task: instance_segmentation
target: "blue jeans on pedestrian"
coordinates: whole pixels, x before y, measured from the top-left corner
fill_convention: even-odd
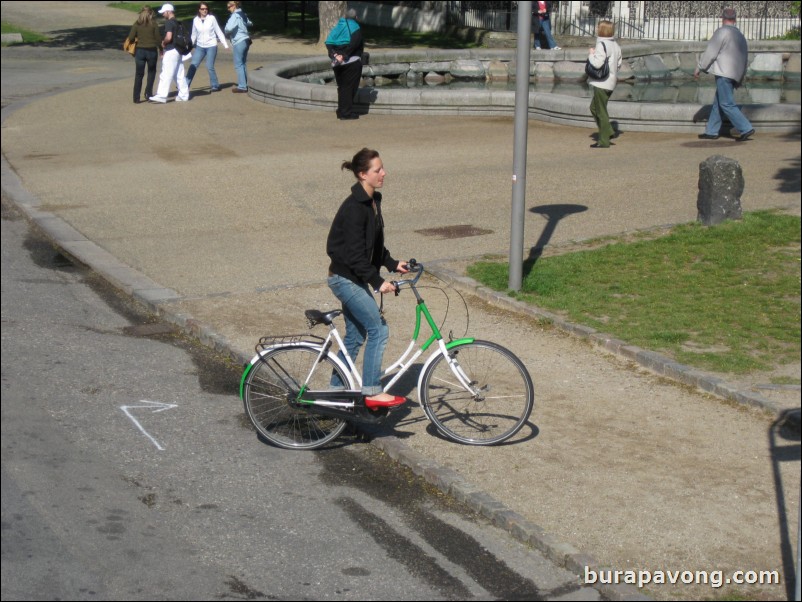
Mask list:
[[[737,106],[734,99],[734,89],[735,83],[732,79],[720,76],[715,76],[716,86],[716,92],[707,123],[705,133],[709,135],[714,135],[718,136],[722,127],[722,112],[734,127],[741,135],[753,129],[752,125]]]
[[[193,58],[186,77],[188,86],[192,81],[198,67],[206,58],[206,65],[210,80],[210,86],[213,90],[219,88],[219,84],[214,65],[217,53],[217,46],[213,46],[208,48],[200,47],[196,47],[193,51]]]
[[[247,56],[250,45],[249,40],[247,39],[232,45],[234,67],[237,75],[237,87],[242,90],[248,90],[246,64],[247,66]]]
[[[552,35],[549,18],[541,21],[541,28],[542,32],[545,36],[549,49],[555,49],[558,45]]]
[[[332,292],[342,304],[346,330],[343,340],[347,352],[355,362],[360,349],[367,338],[364,351],[362,375],[362,394],[366,396],[378,395],[383,390],[381,382],[383,354],[389,337],[389,327],[381,314],[377,303],[368,285],[360,285],[338,275],[333,275],[328,277],[328,284]],[[331,382],[332,387],[344,386],[335,375]],[[348,365],[341,351],[338,356]]]

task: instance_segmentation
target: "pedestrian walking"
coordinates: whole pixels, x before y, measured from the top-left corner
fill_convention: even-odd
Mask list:
[[[555,40],[552,34],[550,15],[551,14],[553,2],[549,1],[537,1],[533,3],[533,22],[533,30],[535,31],[534,44],[534,49],[541,49],[540,35],[544,36],[549,49],[554,50],[560,50],[561,48]]]
[[[224,34],[211,10],[210,5],[202,1],[199,6],[197,15],[193,20],[193,26],[191,36],[194,48],[192,60],[186,76],[188,88],[190,86],[198,67],[205,59],[210,81],[210,92],[220,91],[220,86],[215,69],[218,41],[222,42],[224,49],[228,47]]]
[[[178,92],[176,102],[184,102],[189,100],[189,91],[186,80],[182,56],[175,46],[175,38],[179,25],[175,17],[175,10],[172,4],[164,4],[158,12],[166,18],[164,36],[162,43],[163,52],[162,57],[162,66],[158,88],[156,95],[148,99],[152,102],[166,104],[172,83],[176,83]]]
[[[589,79],[588,83],[593,88],[593,96],[590,107],[590,111],[597,125],[598,135],[597,143],[591,144],[591,148],[609,148],[611,144],[610,140],[617,135],[610,122],[607,108],[609,99],[613,92],[617,83],[617,74],[622,62],[622,52],[614,37],[614,25],[612,21],[602,19],[597,26],[597,39],[595,47],[589,49],[588,61],[596,68],[601,68],[606,60],[609,67],[609,72],[605,79]]]
[[[147,66],[147,78],[145,86],[145,100],[152,96],[161,39],[159,28],[154,18],[154,13],[150,6],[144,6],[140,11],[137,20],[133,25],[127,38],[130,43],[136,42],[136,48],[134,56],[135,64],[135,78],[133,90],[133,102],[139,104],[142,100],[142,84]]]
[[[741,85],[746,75],[748,60],[748,45],[745,37],[736,26],[736,11],[732,8],[725,8],[722,13],[722,26],[715,31],[699,61],[693,76],[698,79],[700,72],[710,73],[715,76],[716,92],[704,133],[699,135],[699,139],[714,140],[719,138],[722,125],[722,112],[739,133],[736,141],[744,141],[755,134],[755,130],[736,104],[734,98],[734,90]]]
[[[225,34],[232,44],[234,66],[237,76],[237,86],[231,90],[235,93],[247,93],[248,88],[247,77],[247,57],[249,48],[252,43],[248,29],[254,25],[241,8],[241,3],[237,0],[229,0],[227,6],[230,16],[225,26]]]

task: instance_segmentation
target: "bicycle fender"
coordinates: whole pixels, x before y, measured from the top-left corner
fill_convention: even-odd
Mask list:
[[[449,349],[456,346],[474,342],[477,339],[473,338],[460,338],[462,339],[457,339],[450,342],[446,344],[446,348]]]
[[[290,343],[279,345],[265,349],[256,354],[245,367],[243,374],[240,381],[239,390],[239,398],[244,401],[244,386],[247,378],[254,365],[260,360],[262,356],[276,349],[300,347],[308,348],[319,352],[321,346],[311,343],[300,341],[294,343]],[[349,388],[354,388],[354,385],[350,370],[335,354],[327,353],[328,357],[343,370],[349,381]]]
[[[420,371],[417,386],[419,404],[423,410],[421,387],[423,378],[429,366],[435,359],[442,354],[438,352],[433,352],[427,359]],[[445,345],[448,350],[458,346],[474,342],[476,338],[462,338],[451,341]]]

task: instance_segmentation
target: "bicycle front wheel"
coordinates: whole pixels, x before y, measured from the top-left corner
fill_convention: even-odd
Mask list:
[[[285,449],[313,449],[322,446],[336,438],[346,426],[346,421],[341,418],[324,416],[313,413],[297,401],[299,390],[306,380],[319,353],[319,348],[303,347],[279,347],[266,352],[259,361],[255,362],[246,378],[243,398],[246,412],[257,431],[272,444]],[[324,357],[312,376],[308,388],[312,390],[329,390],[332,374],[336,373],[344,384],[349,381],[339,366],[328,357]]]
[[[428,367],[421,380],[420,394],[423,407],[427,416],[443,435],[458,442],[473,445],[490,445],[502,442],[516,434],[523,426],[529,417],[534,406],[534,392],[531,377],[523,364],[512,352],[501,346],[491,342],[477,340],[450,348],[448,356],[454,360],[453,368],[442,354],[437,356]],[[460,381],[458,373],[471,387],[467,389]]]

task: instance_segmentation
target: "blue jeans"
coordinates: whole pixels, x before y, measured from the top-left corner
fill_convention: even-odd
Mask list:
[[[389,336],[389,327],[380,312],[376,301],[368,285],[359,285],[338,275],[328,277],[328,286],[342,304],[346,327],[345,335],[343,340],[348,353],[355,362],[360,350],[367,337],[364,353],[362,375],[362,394],[366,396],[376,395],[382,392],[381,380],[383,355]],[[335,376],[331,383],[333,387],[343,386]],[[345,362],[344,355],[340,352],[339,357]]]
[[[711,135],[719,135],[722,125],[722,113],[726,116],[732,125],[741,135],[753,129],[752,125],[739,109],[734,100],[734,80],[720,76],[715,76],[716,84],[716,92],[709,117],[706,126],[705,133]]]
[[[191,83],[198,67],[205,57],[206,61],[206,65],[210,80],[210,86],[213,90],[220,87],[214,66],[217,53],[217,46],[213,46],[208,48],[196,47],[193,51],[193,58],[186,77],[188,85]]]
[[[541,30],[544,36],[548,45],[549,49],[552,49],[558,46],[558,45],[552,35],[550,24],[550,20],[546,19],[541,21]],[[536,48],[538,47],[536,38]]]
[[[237,85],[239,89],[248,90],[246,65],[247,63],[247,56],[250,45],[248,40],[242,40],[244,41],[232,45],[234,67],[237,74]]]

